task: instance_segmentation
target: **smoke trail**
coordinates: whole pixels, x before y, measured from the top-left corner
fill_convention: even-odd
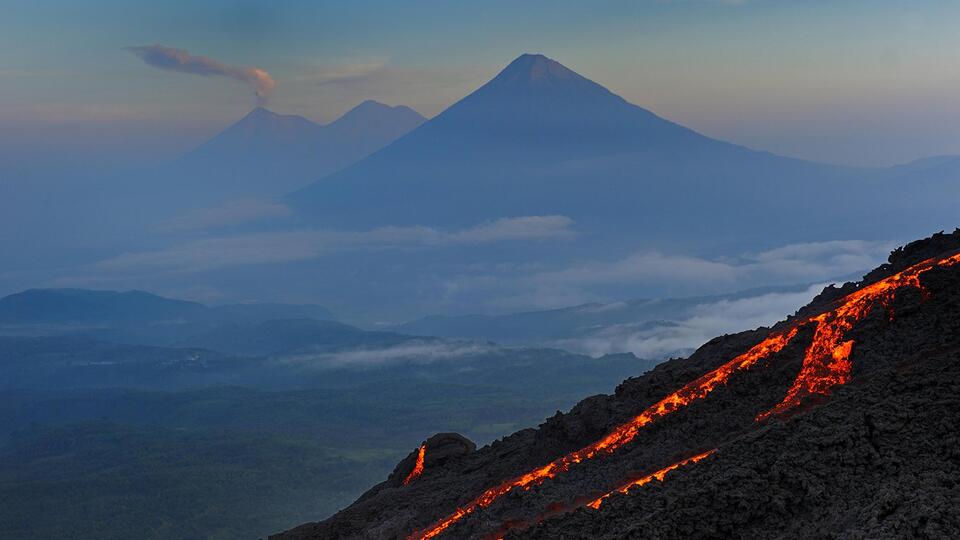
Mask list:
[[[276,84],[273,78],[264,70],[254,67],[229,66],[208,57],[191,55],[188,51],[159,45],[125,47],[128,51],[140,58],[146,64],[162,70],[207,76],[224,76],[247,84],[253,89],[258,105],[265,105]]]

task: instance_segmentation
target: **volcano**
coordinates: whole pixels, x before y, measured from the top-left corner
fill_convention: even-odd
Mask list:
[[[783,242],[842,237],[882,239],[895,237],[873,218],[879,210],[898,207],[912,182],[880,170],[833,166],[775,155],[708,137],[632,103],[552,59],[539,54],[525,54],[515,59],[491,80],[432,119],[381,150],[290,195],[287,202],[320,225],[357,228],[405,225],[460,227],[509,216],[566,215],[595,243],[635,243],[641,230],[642,238],[704,246],[703,230],[710,230],[710,246],[778,236]],[[940,207],[924,226],[943,227],[936,216],[950,215]],[[956,186],[955,177],[944,172],[934,184]],[[921,205],[938,206],[936,197],[925,198]],[[829,217],[812,222],[805,217],[813,214]],[[795,226],[799,219],[807,223],[802,229]],[[762,233],[754,224],[765,223]]]
[[[278,196],[309,183],[311,179],[334,172],[378,150],[418,126],[425,120],[420,114],[406,106],[390,106],[367,99],[331,123],[322,125],[297,115],[281,115],[262,107],[257,108],[196,149],[182,157],[175,165],[176,172],[196,187],[221,191],[232,196]]]
[[[956,538],[960,533],[960,456],[957,452],[960,400],[960,229],[906,245],[857,283],[828,288],[804,308],[773,327],[715,338],[687,358],[668,361],[641,376],[624,381],[611,396],[593,396],[533,429],[523,430],[478,450],[456,433],[431,436],[398,465],[390,477],[333,517],[276,535],[278,539],[337,538],[772,538]]]

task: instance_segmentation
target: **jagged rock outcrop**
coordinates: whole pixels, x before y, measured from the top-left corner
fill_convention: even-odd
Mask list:
[[[828,290],[795,315],[773,327],[712,339],[688,358],[667,361],[644,375],[624,381],[613,395],[589,397],[567,413],[558,413],[536,429],[526,429],[478,450],[459,454],[406,486],[394,481],[412,469],[409,456],[386,482],[329,520],[287,531],[276,538],[403,538],[436,532],[440,538],[475,538],[504,535],[510,538],[709,538],[730,537],[753,538],[948,538],[960,536],[960,445],[960,264],[926,266],[914,284],[893,275],[932,257],[947,257],[960,250],[960,230],[910,244],[892,253],[889,264],[870,272],[862,282]],[[813,322],[831,321],[830,314],[846,325],[833,351],[833,363],[850,370],[822,392],[802,393],[796,404],[768,418],[762,414],[781,404],[809,367],[811,343],[823,339],[824,328]],[[630,437],[620,436],[616,448],[585,457],[584,450],[618,432],[684,386],[720,370],[777,336],[789,336],[749,364],[738,367],[721,383],[637,427]],[[583,505],[632,481],[711,449],[710,457],[664,474],[662,483],[655,481],[608,497],[595,509]],[[892,282],[889,294],[866,296],[865,311],[840,316],[838,310],[857,295]],[[546,470],[551,474],[533,483],[521,478]],[[501,485],[516,486],[490,495]]]
[[[460,434],[454,433],[439,433],[432,436],[421,444],[424,451],[423,471],[431,473],[452,463],[476,450],[476,444]],[[386,484],[392,487],[401,486],[415,468],[420,450],[419,448],[412,452],[398,464],[387,480]]]

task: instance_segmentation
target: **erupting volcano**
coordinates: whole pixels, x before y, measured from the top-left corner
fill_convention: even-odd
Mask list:
[[[945,365],[956,374],[959,341],[960,289],[960,232],[917,242],[891,254],[891,264],[868,274],[863,283],[829,290],[793,318],[769,330],[716,339],[687,359],[670,361],[642,377],[629,380],[603,402],[584,402],[567,415],[550,419],[535,436],[518,434],[443,467],[443,473],[418,491],[421,481],[404,488],[408,493],[375,488],[357,504],[323,523],[301,527],[288,533],[292,538],[332,536],[425,539],[446,536],[457,538],[490,535],[489,523],[524,522],[524,527],[499,526],[509,534],[555,537],[557,523],[570,522],[575,529],[588,522],[592,514],[618,511],[612,501],[636,499],[631,489],[658,480],[671,490],[674,476],[731,466],[735,452],[754,452],[746,441],[763,435],[770,419],[779,418],[775,431],[804,423],[835,408],[848,406],[851,398],[825,400],[839,387],[859,379],[861,383],[851,396],[903,370],[899,363],[927,349],[926,361],[946,356]],[[600,410],[610,423],[620,412],[639,407],[640,412],[607,428],[606,434],[515,475],[503,474],[521,468],[526,460],[516,452],[525,448],[532,462],[595,431],[581,420]],[[443,489],[454,501],[484,482],[484,465],[493,478],[506,476],[425,526],[416,524],[446,506],[431,493],[415,511],[389,516],[392,501],[415,501],[429,490]],[[392,532],[370,535],[336,527],[362,517],[386,524]],[[863,412],[867,443],[880,456],[877,421]],[[655,392],[703,365],[702,374],[655,399]],[[425,446],[421,446],[403,485],[422,475]],[[747,349],[722,361],[723,350]],[[716,453],[717,457],[695,468],[686,467]],[[947,473],[960,478],[955,458]],[[679,453],[689,457],[666,461]]]

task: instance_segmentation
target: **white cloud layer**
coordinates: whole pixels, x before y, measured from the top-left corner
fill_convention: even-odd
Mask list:
[[[574,222],[568,217],[555,215],[502,218],[462,230],[446,231],[422,226],[400,227],[386,227],[365,231],[303,230],[261,233],[196,240],[155,251],[126,253],[95,263],[92,270],[104,272],[194,272],[241,265],[278,263],[312,259],[340,250],[383,249],[410,247],[438,247],[514,241],[571,238],[575,233],[571,228]],[[186,218],[188,224],[209,223],[262,212],[264,207],[241,207],[215,209]]]
[[[488,353],[495,348],[485,344],[468,343],[416,341],[388,347],[351,349],[343,351],[315,354],[300,354],[284,357],[278,360],[287,364],[295,364],[318,369],[327,369],[345,367],[361,368],[387,365],[405,362],[420,364],[429,364],[434,362],[451,360]]]
[[[772,325],[811,301],[828,283],[820,283],[798,292],[764,294],[749,298],[701,304],[694,307],[690,317],[676,321],[659,321],[646,323],[615,325],[596,330],[587,336],[559,341],[555,345],[574,351],[596,356],[616,352],[631,352],[642,358],[655,359],[688,354],[707,341],[717,336]]]
[[[270,219],[276,219],[289,216],[292,212],[290,208],[281,203],[269,200],[250,198],[244,198],[225,202],[220,206],[209,208],[195,209],[175,217],[160,225],[160,229],[170,231],[184,231],[213,229],[238,225]]]

